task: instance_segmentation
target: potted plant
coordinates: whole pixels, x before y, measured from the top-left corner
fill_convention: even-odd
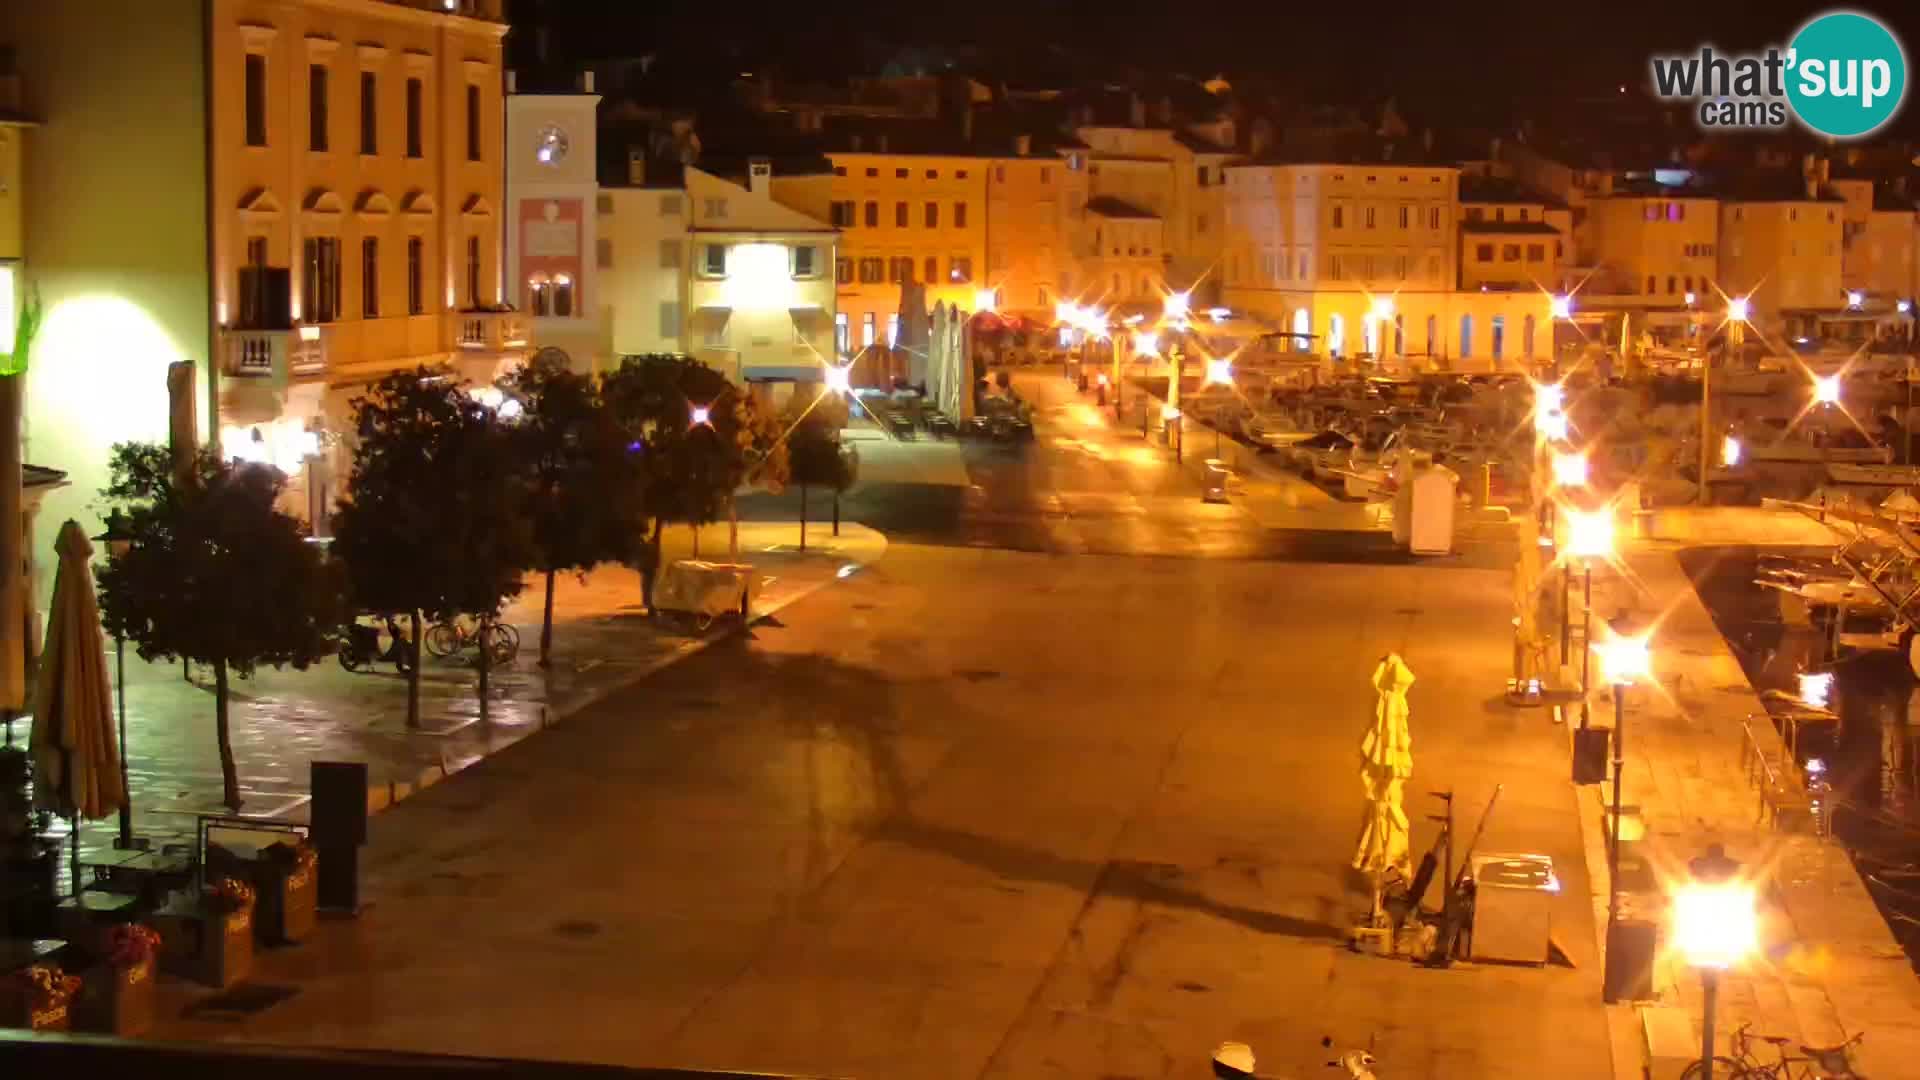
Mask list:
[[[275,843],[265,848],[256,873],[256,883],[261,891],[256,928],[259,941],[273,944],[298,942],[310,933],[316,921],[317,899],[317,857],[314,849],[303,841],[291,843]]]
[[[256,896],[253,886],[236,878],[223,876],[194,902],[172,907],[157,916],[162,925],[162,959],[164,970],[223,989],[246,977],[251,968],[253,953],[253,919]]]
[[[162,938],[154,929],[138,924],[125,924],[108,931],[106,960],[86,980],[76,1011],[76,1019],[82,1030],[124,1037],[138,1037],[153,1027],[156,961]]]
[[[31,965],[10,977],[4,1021],[7,1026],[22,1027],[35,1032],[65,1032],[71,1029],[70,1003],[81,987],[82,980],[75,976],[65,975],[58,966],[50,963]]]

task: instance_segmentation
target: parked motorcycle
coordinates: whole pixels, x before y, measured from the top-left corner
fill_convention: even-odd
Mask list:
[[[411,670],[414,660],[412,649],[408,646],[406,636],[392,618],[387,617],[384,628],[358,619],[347,625],[338,652],[338,658],[342,667],[353,672],[372,670],[376,663],[390,662],[403,674]]]

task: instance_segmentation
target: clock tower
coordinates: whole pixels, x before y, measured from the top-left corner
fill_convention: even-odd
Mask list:
[[[599,101],[590,72],[583,77],[578,91],[561,93],[519,93],[509,72],[506,105],[506,210],[507,253],[504,297],[531,320],[534,341],[567,352],[576,370],[589,370],[605,337],[604,298],[600,295],[596,251],[598,233],[596,120]]]

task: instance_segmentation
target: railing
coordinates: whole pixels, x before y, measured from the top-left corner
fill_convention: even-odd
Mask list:
[[[318,326],[305,326],[289,329],[227,329],[222,331],[225,352],[224,373],[231,378],[271,380],[283,382],[292,377],[323,374],[326,369],[326,345],[323,328]]]
[[[505,21],[503,11],[503,0],[385,0],[389,3],[421,10],[498,22]]]
[[[1812,798],[1794,762],[1766,750],[1752,728],[1753,714],[1749,714],[1742,724],[1740,755],[1742,771],[1757,793],[1757,820],[1777,829],[1797,832],[1810,827],[1816,834],[1824,835],[1828,831],[1824,820],[1828,808]],[[1768,733],[1778,737],[1772,730],[1771,717],[1764,717],[1768,726]]]
[[[455,313],[454,339],[458,348],[464,350],[501,352],[524,348],[529,344],[524,322],[519,312],[500,312],[469,311]]]

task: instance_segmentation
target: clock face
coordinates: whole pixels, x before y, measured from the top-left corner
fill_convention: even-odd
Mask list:
[[[549,125],[542,128],[536,136],[535,156],[540,163],[551,166],[558,165],[566,156],[569,146],[567,135],[557,126]]]

